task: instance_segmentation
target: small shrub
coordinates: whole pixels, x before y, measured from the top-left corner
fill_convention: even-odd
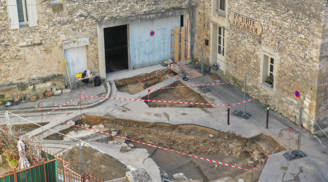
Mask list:
[[[14,159],[10,161],[9,164],[11,167],[17,167],[19,163],[19,161]]]

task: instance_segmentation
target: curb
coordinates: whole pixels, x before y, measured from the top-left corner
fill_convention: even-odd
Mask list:
[[[67,110],[75,110],[86,109],[94,107],[99,105],[109,99],[102,99],[94,103],[88,105],[82,106],[72,106],[62,107],[61,109],[62,111]],[[8,111],[9,111],[16,114],[19,113],[27,113],[40,112],[41,109],[46,112],[46,111],[50,111],[58,107],[45,107],[47,108],[33,109],[28,109],[16,110],[12,110],[8,109]],[[107,85],[104,85],[107,90],[106,96],[104,97],[109,97],[109,96],[111,93],[111,87],[110,83],[106,81],[105,84]],[[1,115],[3,113],[1,112],[0,112]]]

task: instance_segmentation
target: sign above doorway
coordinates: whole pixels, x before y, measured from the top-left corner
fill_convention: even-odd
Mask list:
[[[262,31],[262,27],[261,23],[256,21],[252,19],[239,14],[234,12],[231,12],[229,15],[229,20],[231,24],[237,27],[247,31],[256,35],[261,35]]]

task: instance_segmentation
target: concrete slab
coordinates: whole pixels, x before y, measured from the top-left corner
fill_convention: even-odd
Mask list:
[[[90,142],[91,145],[98,148],[102,151],[103,151],[121,161],[128,165],[130,165],[136,168],[142,168],[146,170],[153,180],[157,182],[161,181],[161,178],[159,169],[156,163],[150,158],[148,158],[149,154],[147,150],[145,149],[135,149],[131,151],[127,152],[124,153],[120,152],[121,147],[120,145],[104,144],[105,143]]]
[[[159,65],[155,65],[147,67],[137,69],[133,70],[124,70],[115,72],[107,73],[106,75],[107,81],[120,79],[132,77],[139,75],[139,74],[150,73],[154,71],[165,69],[166,67],[161,66],[163,65],[157,64]]]

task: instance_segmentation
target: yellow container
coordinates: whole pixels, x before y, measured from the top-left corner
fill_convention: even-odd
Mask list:
[[[76,77],[78,78],[82,78],[82,73],[80,72],[78,73],[76,73]]]

